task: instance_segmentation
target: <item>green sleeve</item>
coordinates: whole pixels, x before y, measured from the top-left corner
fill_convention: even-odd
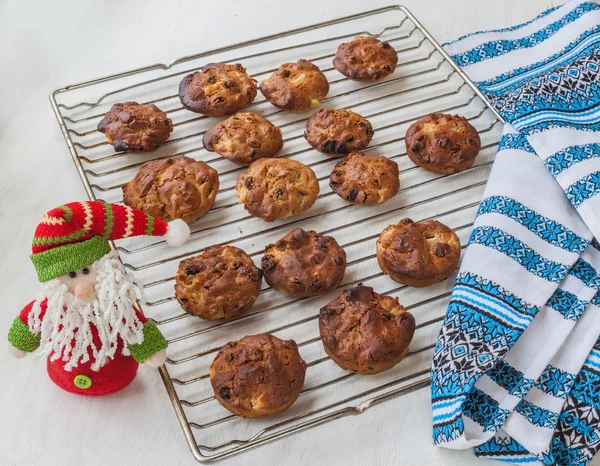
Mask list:
[[[31,332],[27,324],[24,323],[18,315],[14,321],[10,329],[8,336],[9,342],[16,348],[25,352],[34,352],[40,345],[40,336]]]
[[[143,334],[144,338],[142,344],[129,344],[128,347],[134,359],[140,364],[153,355],[161,350],[166,349],[168,345],[166,340],[154,322],[148,321],[143,324]]]

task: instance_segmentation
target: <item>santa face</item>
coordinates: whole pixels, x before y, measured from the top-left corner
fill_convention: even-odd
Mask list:
[[[136,313],[134,302],[141,297],[140,289],[115,255],[112,252],[89,266],[81,268],[44,283],[42,296],[36,300],[29,316],[28,324],[32,332],[40,333],[42,353],[53,361],[60,359],[65,362],[65,369],[70,370],[80,363],[91,361],[93,370],[97,370],[114,357],[121,341],[122,354],[129,355],[127,344],[140,344],[143,340],[143,326]],[[42,318],[41,304],[46,299],[46,311]]]
[[[96,267],[92,266],[87,266],[82,268],[72,271],[70,273],[59,276],[58,280],[67,286],[70,293],[74,295],[77,299],[85,301],[96,295],[96,289],[98,273]]]

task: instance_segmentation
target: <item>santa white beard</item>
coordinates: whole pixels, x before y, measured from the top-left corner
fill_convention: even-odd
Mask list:
[[[133,304],[135,300],[142,298],[140,287],[135,283],[134,277],[125,270],[115,253],[111,252],[92,265],[97,271],[96,295],[87,300],[78,300],[58,278],[44,282],[42,294],[34,303],[28,319],[29,328],[34,333],[40,333],[40,349],[43,357],[50,357],[51,361],[61,360],[65,362],[64,369],[70,371],[80,363],[87,363],[90,359],[90,350],[92,357],[91,369],[97,371],[115,356],[120,338],[123,342],[122,352],[125,356],[130,354],[126,344],[140,344],[143,340],[143,325],[136,314]],[[47,308],[42,321],[41,316],[41,302],[47,298]],[[93,338],[92,327],[97,330],[100,345],[96,346]]]

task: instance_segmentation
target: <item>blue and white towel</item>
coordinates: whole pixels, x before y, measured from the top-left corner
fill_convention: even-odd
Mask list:
[[[600,1],[574,0],[518,27],[468,35],[444,47],[474,82],[507,123],[435,350],[432,371],[433,434],[436,445],[458,449],[475,447],[478,455],[518,464],[531,463],[575,465],[588,463],[600,445],[600,244],[593,238],[600,238]]]

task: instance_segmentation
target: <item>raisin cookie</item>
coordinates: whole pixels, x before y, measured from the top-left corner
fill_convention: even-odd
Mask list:
[[[346,265],[346,254],[333,237],[320,235],[314,231],[305,231],[300,228],[296,228],[275,243],[266,246],[261,264],[266,282],[273,288],[290,296],[301,297],[317,296],[328,292],[336,288],[343,279]]]
[[[219,187],[219,180],[217,171],[205,163],[185,156],[174,156],[169,158],[151,161],[142,165],[134,179],[122,186],[123,198],[125,205],[132,207],[168,222],[179,217],[187,223],[192,223],[207,214],[212,207]]]
[[[257,268],[249,255],[239,248],[231,246],[213,246],[203,251],[199,256],[187,258],[180,262],[176,278],[175,297],[185,311],[207,320],[226,319],[238,316],[251,308],[260,293],[262,278],[262,271]]]
[[[260,91],[270,103],[279,108],[296,112],[303,112],[319,106],[329,92],[329,84],[325,76],[316,65],[306,60],[301,59],[296,63],[287,63],[280,66],[278,70],[260,84]]]
[[[413,287],[425,287],[446,280],[452,274],[459,264],[461,247],[459,238],[449,227],[435,220],[429,220],[415,223],[411,219],[405,218],[396,225],[391,225],[384,229],[379,238],[376,245],[378,263],[382,271],[396,282]]]
[[[316,200],[319,190],[319,184],[316,176],[310,167],[293,160],[273,158],[266,158],[255,161],[238,178],[236,186],[239,203],[244,204],[247,211],[252,215],[269,222],[300,214],[310,208]]]
[[[373,205],[382,203],[396,195],[399,189],[399,169],[397,163],[383,156],[369,157],[359,153],[353,153],[336,164],[330,176],[330,187],[341,198],[354,204],[365,205]]]
[[[334,68],[345,76],[352,80],[363,82],[370,82],[379,80],[386,77],[394,72],[398,62],[398,55],[394,48],[387,42],[383,42],[375,38],[363,36],[359,36],[349,42],[339,45],[333,61]]]
[[[281,130],[261,116],[250,112],[238,113],[214,125],[204,134],[203,143],[206,150],[217,153],[233,163],[244,165],[249,165],[259,158],[274,157],[279,153],[283,146],[283,140]]]
[[[341,367],[365,375],[377,374],[393,367],[403,359],[407,352],[415,330],[415,319],[399,302],[397,298],[377,294],[371,287],[360,285],[345,291],[320,310],[319,317],[320,336],[325,350],[332,360]]]
[[[225,408],[235,415],[245,418],[258,418],[275,415],[286,410],[296,401],[303,387],[306,370],[306,363],[300,356],[296,342],[292,340],[284,341],[269,334],[245,336],[240,340],[227,343],[217,354],[210,367],[210,380],[216,400]]]
[[[98,131],[104,133],[108,140],[109,144],[113,145],[115,151],[124,152],[133,152],[152,151],[165,143],[173,130],[172,120],[154,104],[140,104],[134,102],[115,103],[104,116],[97,126]]]
[[[408,157],[417,165],[435,173],[448,174],[462,171],[472,166],[481,148],[481,142],[477,130],[470,124],[466,118],[457,115],[431,114],[418,120],[407,129],[405,141]]]
[[[349,110],[339,109],[320,109],[308,119],[304,136],[308,143],[316,150],[327,155],[337,157],[346,155],[352,152],[362,150],[368,146],[374,134],[373,128],[370,122],[360,115]]]
[[[248,76],[244,67],[239,64],[212,63],[205,66],[200,72],[196,72],[184,77],[179,86],[179,96],[183,106],[188,110],[208,116],[220,116],[231,115],[251,104],[255,99],[257,92],[256,81]]]

